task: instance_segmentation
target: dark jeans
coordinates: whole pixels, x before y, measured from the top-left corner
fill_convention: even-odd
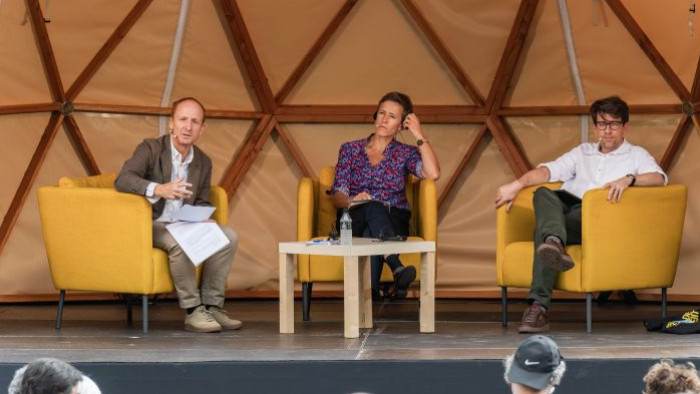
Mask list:
[[[559,271],[542,265],[536,253],[537,248],[547,236],[554,235],[561,239],[564,245],[581,244],[581,199],[563,190],[551,190],[541,186],[534,192],[533,203],[536,220],[536,227],[534,236],[535,248],[533,270],[533,277],[528,302],[536,301],[548,309],[551,303],[551,294]]]
[[[352,221],[353,236],[362,237],[378,238],[381,236],[387,236],[400,235],[407,236],[409,231],[410,211],[393,207],[389,210],[381,202],[370,202],[354,207],[349,211]],[[384,256],[371,256],[371,279],[373,291],[378,291],[380,287],[380,280],[384,262],[385,262]],[[339,219],[342,214],[342,209],[337,210],[336,228],[340,228],[339,223]],[[400,263],[396,264],[392,264],[387,261],[392,271],[400,266]]]

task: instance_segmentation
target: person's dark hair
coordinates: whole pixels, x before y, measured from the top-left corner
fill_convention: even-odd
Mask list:
[[[674,364],[673,360],[668,359],[664,359],[653,365],[643,379],[645,386],[644,394],[665,394],[678,393],[686,391],[695,392],[700,392],[700,379],[694,364],[689,362],[684,364]]]
[[[604,113],[620,118],[625,125],[629,120],[629,108],[626,102],[616,95],[594,101],[590,108],[590,115],[593,121],[596,122],[596,115]]]
[[[71,365],[61,360],[49,358],[40,358],[29,363],[24,371],[20,387],[19,394],[70,394],[75,386],[81,381],[83,377],[80,371]]]
[[[411,100],[409,96],[403,93],[397,91],[393,91],[384,95],[379,101],[377,105],[377,109],[378,111],[379,106],[386,101],[390,101],[395,102],[402,106],[403,110],[401,120],[402,118],[402,125],[407,115],[413,112],[413,105]],[[376,110],[373,115],[373,118],[376,119],[377,113]]]
[[[202,110],[203,114],[202,124],[206,119],[206,110],[202,103],[200,101],[193,97],[185,97],[177,100],[172,103],[172,106],[171,117],[174,117],[174,115],[178,106],[182,103],[186,101],[192,101],[198,104]]]

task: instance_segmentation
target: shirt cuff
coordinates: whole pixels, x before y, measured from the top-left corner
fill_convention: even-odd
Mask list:
[[[160,197],[158,197],[154,196],[155,186],[156,188],[157,184],[158,183],[152,182],[147,186],[145,196],[150,203],[154,204],[160,200]]]

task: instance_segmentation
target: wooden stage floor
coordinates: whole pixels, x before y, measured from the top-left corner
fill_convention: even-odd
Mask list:
[[[296,301],[295,334],[278,334],[278,303],[274,300],[228,300],[226,307],[232,317],[244,320],[244,328],[239,331],[210,334],[198,334],[182,331],[183,313],[173,301],[163,301],[150,307],[150,332],[144,335],[141,330],[140,308],[134,308],[134,325],[126,326],[126,309],[123,304],[107,302],[68,303],[65,307],[63,329],[54,330],[55,304],[0,304],[0,363],[23,363],[38,357],[58,357],[71,362],[170,362],[320,360],[498,360],[509,354],[525,336],[516,332],[524,304],[513,300],[509,308],[510,325],[504,329],[500,323],[500,303],[495,300],[438,300],[436,306],[436,333],[420,335],[418,323],[418,301],[413,299],[374,305],[374,329],[361,330],[360,339],[343,339],[343,300],[321,299],[312,304],[312,322],[301,322],[301,303]],[[647,359],[700,357],[700,343],[694,335],[680,336],[647,332],[641,322],[646,318],[659,318],[660,305],[643,303],[632,306],[615,302],[593,307],[593,333],[585,333],[585,307],[582,301],[554,303],[551,315],[551,335],[559,344],[566,359]],[[669,315],[679,314],[692,307],[688,305],[670,304]]]

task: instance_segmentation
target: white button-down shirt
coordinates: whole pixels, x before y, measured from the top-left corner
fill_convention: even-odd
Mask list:
[[[187,182],[188,174],[188,168],[193,159],[194,153],[194,149],[190,148],[187,156],[183,159],[179,151],[174,148],[172,136],[171,135],[170,140],[171,158],[172,168],[170,181],[174,181],[181,177]],[[174,213],[182,207],[183,203],[183,199],[175,199],[177,200],[166,199],[163,211],[161,215],[157,220],[163,222],[172,222]],[[154,197],[154,192],[156,184],[157,183],[153,182],[148,185],[146,192],[147,199],[153,204],[160,200],[160,197]]]
[[[647,173],[660,173],[664,178],[664,183],[668,183],[668,177],[656,162],[654,158],[643,148],[629,143],[625,140],[619,148],[609,153],[602,153],[599,149],[599,143],[584,143],[571,150],[553,161],[539,164],[538,167],[547,167],[550,172],[550,182],[563,181],[562,189],[580,198],[590,189],[599,188],[610,182],[630,174],[635,175]]]

